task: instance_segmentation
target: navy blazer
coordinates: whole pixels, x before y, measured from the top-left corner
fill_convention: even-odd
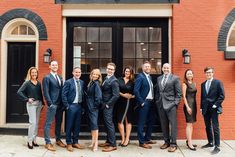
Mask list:
[[[144,103],[147,96],[150,90],[150,88],[146,75],[144,73],[140,73],[140,75],[139,73],[135,81],[134,89],[134,93],[136,101],[136,104],[139,106]]]
[[[76,96],[76,85],[74,79],[75,78],[71,78],[67,80],[66,80],[63,87],[62,92],[62,100],[63,104],[65,107],[66,108],[73,103]],[[85,85],[84,81],[83,81],[79,79],[81,87],[82,97],[82,101],[84,101],[84,99]]]
[[[98,80],[94,81],[92,81],[89,85],[87,89],[87,102],[88,108],[92,110],[92,109],[96,109],[100,108],[100,107],[102,100],[102,93],[100,85]]]
[[[101,88],[102,88],[102,93],[103,91],[102,96],[103,100],[102,104],[104,105],[108,105],[109,107],[113,107],[117,100],[118,100],[120,92],[119,85],[116,77],[114,75],[112,76],[104,82]]]
[[[217,109],[220,107],[222,107],[222,103],[225,97],[224,92],[224,88],[222,82],[218,80],[214,79],[213,79],[210,86],[208,94],[206,91],[206,81],[201,84],[201,104],[202,114],[205,115],[208,108],[209,107],[213,108],[211,107],[214,105],[216,105]]]
[[[61,99],[61,93],[62,89],[63,81],[62,77],[58,75],[60,79],[61,85],[58,84],[58,82],[54,76],[51,73],[47,75],[43,78],[42,82],[43,88],[43,94],[47,103],[48,106],[52,105],[51,104],[55,105],[62,106]]]

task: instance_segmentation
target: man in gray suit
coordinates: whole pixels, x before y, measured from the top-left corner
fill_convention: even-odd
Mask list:
[[[162,68],[163,73],[157,80],[155,96],[157,106],[160,118],[161,126],[163,133],[165,143],[159,148],[164,149],[168,148],[168,152],[175,152],[177,148],[176,138],[177,136],[177,107],[180,102],[181,97],[182,93],[179,78],[178,76],[171,74],[171,68],[170,64],[166,63],[165,63]],[[169,129],[169,125],[170,123],[171,127]]]

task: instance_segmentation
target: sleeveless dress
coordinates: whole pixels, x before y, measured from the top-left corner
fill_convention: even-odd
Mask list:
[[[185,104],[184,106],[184,110],[185,118],[187,123],[191,123],[196,122],[197,107],[196,98],[197,89],[196,88],[195,83],[190,83],[192,84],[185,84],[187,85],[186,94],[186,98],[189,106],[192,110],[192,114],[190,116],[188,113]]]

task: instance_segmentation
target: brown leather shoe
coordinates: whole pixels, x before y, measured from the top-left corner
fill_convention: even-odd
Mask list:
[[[150,141],[145,142],[145,144],[156,144],[158,142],[154,141],[150,140]]]
[[[67,146],[67,150],[71,152],[73,152],[73,148],[71,144],[68,144]]]
[[[110,145],[110,144],[105,142],[105,143],[98,144],[99,147],[109,147]]]
[[[168,152],[175,152],[177,150],[177,146],[171,146],[168,148]]]
[[[145,144],[139,144],[140,147],[147,149],[152,149],[152,145],[151,147],[149,144],[143,143]]]
[[[160,145],[160,149],[165,149],[171,146],[169,145],[171,144],[166,143],[164,143],[161,147]]]
[[[47,144],[46,143],[45,148],[51,151],[56,151],[56,150],[52,144]]]
[[[63,148],[66,148],[66,146],[61,140],[57,140],[59,141],[56,141],[56,145],[57,145]]]
[[[118,147],[114,147],[111,146],[107,147],[101,150],[104,152],[110,152],[118,149],[116,148]]]
[[[79,149],[84,149],[85,147],[79,144],[73,144],[72,147]]]

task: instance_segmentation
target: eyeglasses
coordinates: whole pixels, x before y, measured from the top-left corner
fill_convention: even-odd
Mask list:
[[[206,71],[208,72],[204,72],[207,74],[214,73],[211,71]]]

